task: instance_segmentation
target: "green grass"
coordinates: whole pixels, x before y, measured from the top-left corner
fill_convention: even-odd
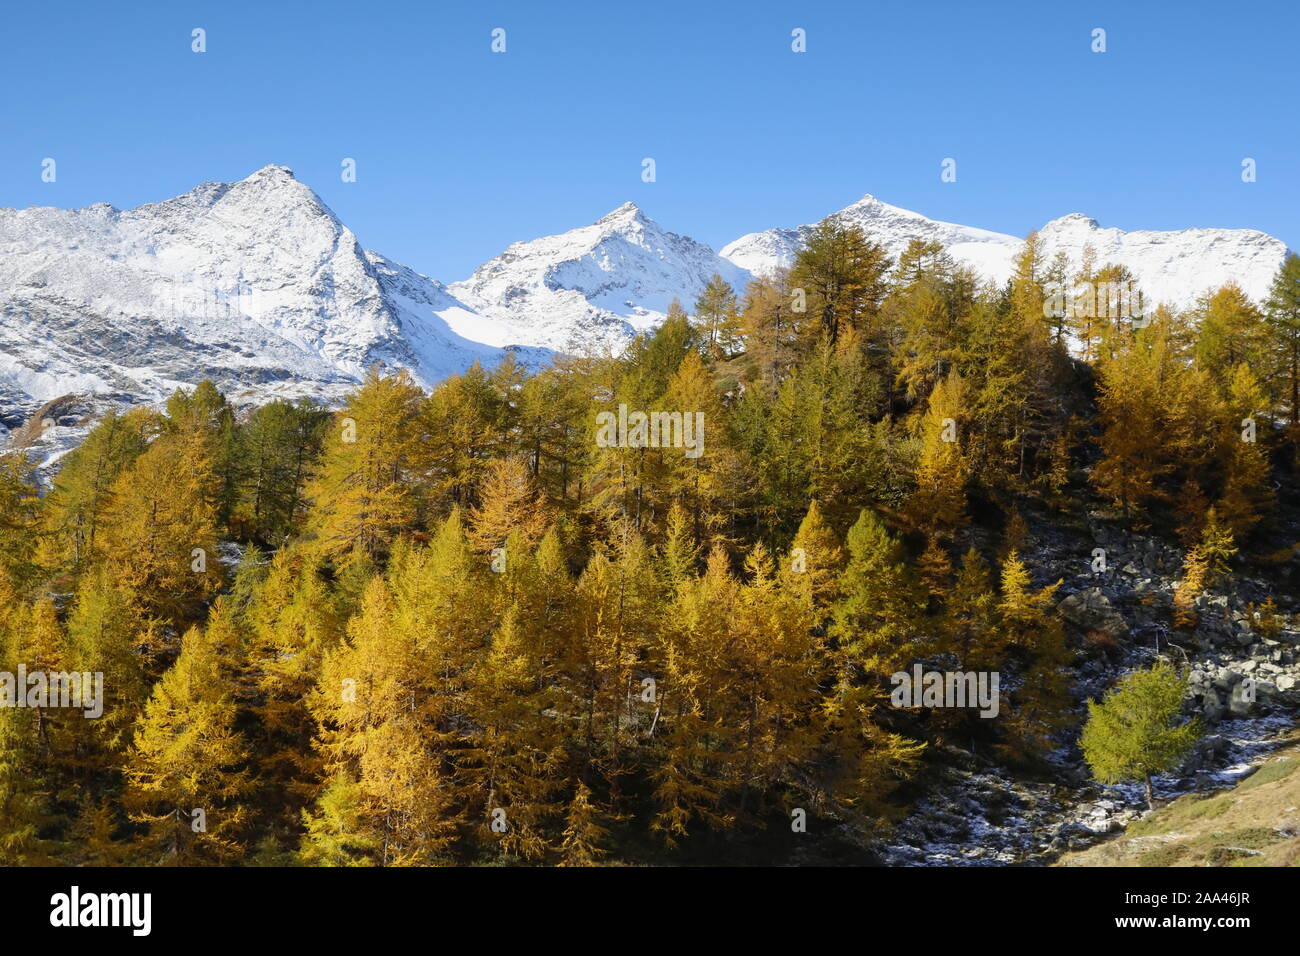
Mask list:
[[[1285,758],[1272,761],[1265,764],[1238,786],[1238,791],[1247,790],[1268,783],[1287,778],[1300,766],[1300,758]]]
[[[1284,837],[1275,830],[1263,827],[1252,827],[1243,829],[1214,834],[1223,844],[1251,849],[1262,849],[1281,841]]]
[[[1187,794],[1168,806],[1131,825],[1126,833],[1131,836],[1148,836],[1171,832],[1193,821],[1217,818],[1229,810],[1232,805],[1231,797],[1225,793]]]
[[[1165,844],[1144,852],[1137,858],[1136,865],[1143,867],[1166,867],[1173,866],[1183,855],[1186,849],[1184,846],[1176,844]]]
[[[1057,863],[1068,866],[1139,866],[1143,867],[1194,866],[1229,867],[1300,866],[1300,772],[1300,745],[1294,744],[1279,752],[1231,790],[1185,795],[1130,826],[1124,834],[1085,850],[1065,854]]]

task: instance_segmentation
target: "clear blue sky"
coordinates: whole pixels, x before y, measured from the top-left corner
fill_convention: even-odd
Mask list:
[[[1253,227],[1300,247],[1300,127],[1295,117],[1300,4],[1278,0],[1248,3],[920,2],[438,2],[94,2],[6,3],[0,30],[0,206],[78,206],[102,200],[123,208],[176,195],[205,180],[235,180],[270,162],[291,166],[370,247],[439,279],[457,280],[510,242],[582,226],[630,198],[666,227],[718,246],[745,232],[813,221],[867,193],[930,216],[1020,235],[1060,215],[1077,211],[1119,228]],[[490,53],[490,30],[507,29],[507,53]],[[1258,182],[1241,183],[1241,158],[1257,159]],[[957,183],[940,183],[940,161],[957,159]],[[340,182],[342,158],[357,159],[358,182]],[[40,162],[57,159],[58,182],[41,183]],[[193,27],[207,30],[207,53],[190,52]],[[1107,53],[1089,50],[1094,27],[1107,29]],[[641,159],[657,160],[657,183],[641,182]],[[808,52],[792,53],[790,31],[805,28]]]

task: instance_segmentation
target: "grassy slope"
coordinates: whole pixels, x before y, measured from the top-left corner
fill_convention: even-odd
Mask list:
[[[1270,757],[1261,767],[1231,790],[1185,795],[1129,826],[1124,834],[1099,845],[1062,856],[1059,866],[1300,866],[1300,743],[1293,743]]]

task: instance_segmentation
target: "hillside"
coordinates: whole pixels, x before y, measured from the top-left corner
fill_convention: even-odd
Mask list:
[[[1235,786],[1227,790],[1186,794],[1135,822],[1120,835],[1097,846],[1064,855],[1056,865],[1080,867],[1300,866],[1300,742],[1300,732],[1287,735],[1290,743],[1281,747]]]
[[[342,406],[257,398],[222,365],[209,379],[124,411],[57,394],[16,424],[18,453],[0,457],[0,671],[104,674],[103,721],[40,703],[0,710],[0,763],[13,771],[0,859],[12,862],[349,865],[880,862],[889,865],[1035,865],[1094,843],[1136,817],[1147,778],[1161,797],[1214,788],[1269,748],[1300,711],[1296,573],[1300,493],[1300,257],[1288,257],[1260,302],[1229,284],[1202,303],[1139,323],[1114,315],[1050,315],[1042,251],[1026,242],[1005,288],[978,282],[938,243],[912,237],[897,262],[861,228],[831,221],[811,232],[789,270],[742,292],[719,279],[694,296],[623,350],[547,363],[475,363],[437,382],[396,360],[416,319],[471,297],[355,247],[283,170],[189,198],[197,209],[271,193],[304,237],[296,252],[333,261],[288,277],[257,327],[333,366]],[[481,278],[485,298],[515,270],[540,288],[576,281],[592,294],[625,263],[645,280],[609,295],[660,295],[703,249],[681,241],[677,265],[655,257],[657,229],[629,206],[574,241],[517,249]],[[1162,718],[1188,745],[1140,774],[1101,772],[1079,743],[1086,703],[1165,657],[1180,667]],[[248,276],[237,241],[216,258],[194,251],[212,236],[149,212],[101,212],[119,289],[164,268]],[[57,289],[97,290],[54,269],[31,293],[52,304]],[[181,328],[139,360],[194,353]],[[948,694],[898,697],[893,686],[936,676]],[[61,459],[40,443],[80,429],[86,437]],[[148,250],[115,245],[144,222],[157,234]],[[586,249],[572,273],[536,266]],[[279,282],[272,263],[250,285]]]

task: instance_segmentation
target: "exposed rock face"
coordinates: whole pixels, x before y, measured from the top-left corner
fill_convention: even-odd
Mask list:
[[[48,208],[0,209],[0,400],[32,408],[61,395],[124,395],[148,402],[207,377],[228,393],[254,393],[262,400],[306,394],[328,397],[343,393],[375,363],[408,369],[417,380],[429,385],[477,360],[494,365],[504,350],[454,335],[437,313],[455,308],[456,301],[440,284],[361,248],[356,238],[305,184],[282,166],[268,166],[236,183],[205,183],[178,197],[124,211],[102,203],[74,210]]]
[[[1122,615],[1117,612],[1101,589],[1095,587],[1067,596],[1059,603],[1058,608],[1065,619],[1085,632],[1100,632],[1116,639],[1127,637],[1131,630]]]
[[[1046,519],[1032,520],[1030,537],[1020,554],[1039,586],[1062,580],[1059,607],[1074,651],[1074,692],[1079,704],[1103,696],[1126,672],[1164,658],[1188,670],[1185,715],[1200,718],[1208,732],[1178,770],[1154,779],[1157,798],[1231,786],[1274,750],[1300,714],[1300,632],[1288,627],[1268,638],[1250,606],[1273,596],[1285,615],[1300,609],[1291,589],[1246,575],[1216,584],[1197,600],[1198,624],[1190,633],[1169,628],[1173,593],[1185,554],[1167,541],[1123,532],[1095,516],[1085,532]],[[971,865],[1044,864],[1065,852],[1093,845],[1147,812],[1142,784],[1101,785],[1093,781],[1074,741],[1065,741],[1050,757],[1051,775],[1026,777],[998,765],[983,749],[948,756],[914,811],[877,850],[884,862],[897,865]],[[1097,550],[1104,552],[1103,570],[1095,570]]]

